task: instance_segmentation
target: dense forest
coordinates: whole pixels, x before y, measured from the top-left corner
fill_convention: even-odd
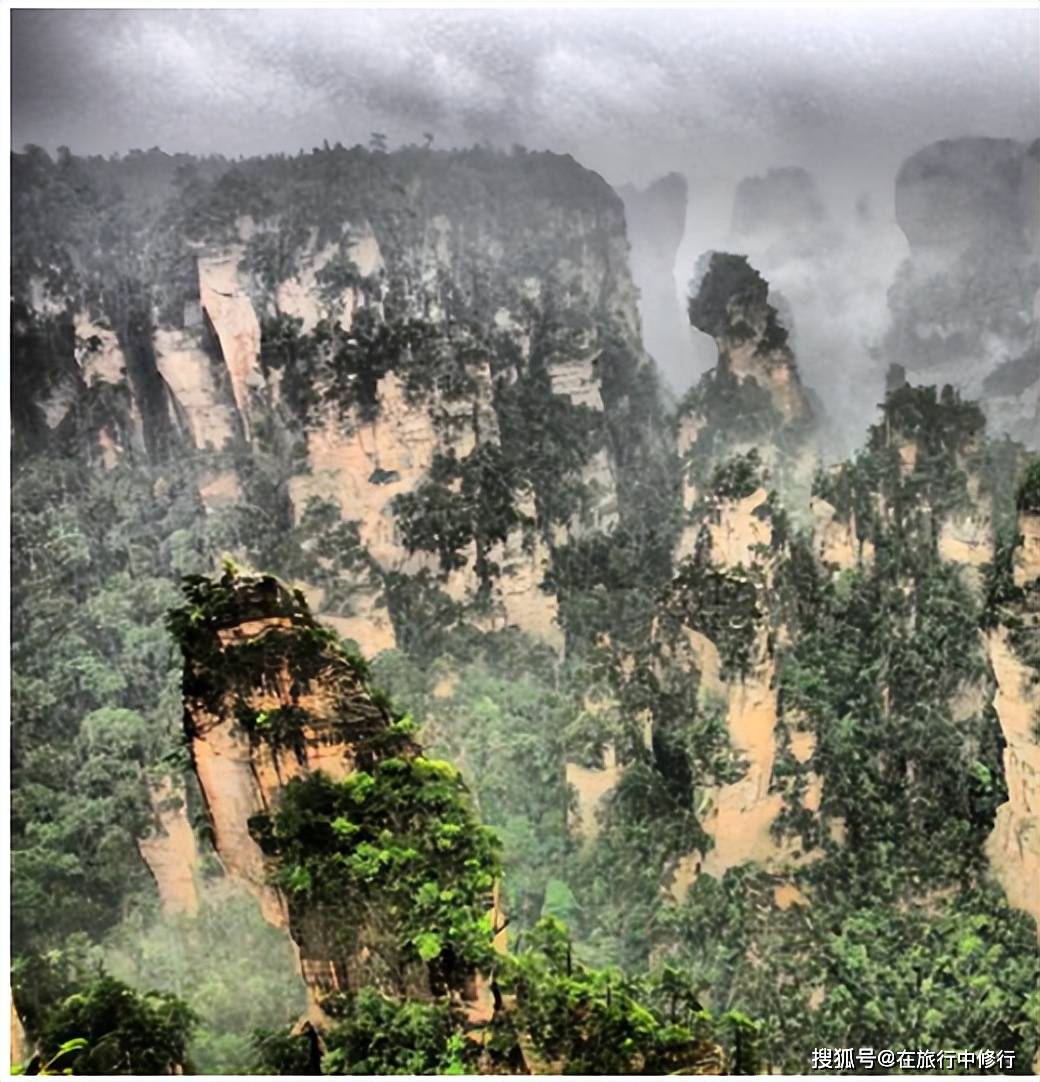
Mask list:
[[[983,411],[949,387],[910,385],[894,356],[876,420],[849,461],[823,467],[817,450],[822,417],[765,281],[743,256],[714,254],[691,283],[688,320],[716,341],[719,361],[678,403],[668,399],[642,346],[622,203],[605,182],[564,155],[330,147],[238,162],[146,151],[106,160],[31,149],[12,156],[12,980],[24,1062],[32,1071],[90,1073],[807,1073],[815,1049],[1002,1050],[1027,1074],[1038,1052],[1040,964],[1027,858],[1000,864],[1000,823],[1032,845],[1010,768],[1040,748],[1040,461],[1018,442],[987,434]],[[269,809],[218,786],[233,752],[251,762]],[[1023,745],[1011,745],[1000,696],[1032,724]]]

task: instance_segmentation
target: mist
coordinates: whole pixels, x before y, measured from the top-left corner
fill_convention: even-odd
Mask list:
[[[705,250],[734,248],[747,253],[789,306],[802,374],[835,413],[836,428],[859,427],[880,390],[882,374],[870,358],[888,320],[885,293],[908,248],[894,218],[894,179],[905,158],[936,140],[972,135],[1034,139],[1040,127],[1040,36],[1036,9],[890,10],[844,8],[838,11],[773,8],[769,10],[547,11],[17,11],[13,13],[12,142],[107,155],[150,146],[230,157],[308,149],[323,142],[364,143],[378,130],[392,146],[432,139],[435,147],[518,144],[572,155],[616,186],[645,187],[670,172],[686,178],[686,224],[677,240],[672,288],[681,314],[692,269]],[[733,229],[734,203],[740,182],[778,168],[804,168],[825,210],[826,222],[783,237],[776,229]],[[656,358],[669,388],[680,395],[714,363],[714,345],[693,329],[680,344],[674,327],[643,327],[647,341],[669,342]],[[643,305],[643,319],[673,321],[659,303],[670,283],[655,281],[656,303]]]

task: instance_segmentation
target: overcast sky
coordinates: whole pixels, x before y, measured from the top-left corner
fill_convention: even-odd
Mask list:
[[[676,275],[680,293],[699,253],[727,243],[734,186],[743,177],[776,166],[803,165],[811,171],[835,217],[850,214],[858,196],[869,192],[878,222],[877,242],[843,261],[848,272],[903,240],[892,219],[893,180],[902,159],[932,141],[968,134],[1035,139],[1040,131],[1040,8],[939,10],[884,8],[793,9],[776,6],[757,10],[250,10],[23,10],[12,13],[12,143],[108,154],[140,147],[240,155],[304,149],[329,142],[367,143],[372,130],[385,132],[391,147],[432,133],[439,148],[485,142],[570,153],[614,184],[644,184],[673,169],[689,179],[690,207]]]
[[[69,145],[75,152],[110,152],[150,146],[233,155],[311,147],[325,138],[351,145],[381,129],[394,145],[432,132],[441,146],[482,141],[568,151],[615,182],[645,182],[670,168],[725,174],[796,162],[838,167],[894,160],[935,139],[969,133],[1029,137],[1040,129],[1040,16],[1037,9],[936,11],[775,9],[770,10],[542,11],[25,10],[13,12],[12,144]]]

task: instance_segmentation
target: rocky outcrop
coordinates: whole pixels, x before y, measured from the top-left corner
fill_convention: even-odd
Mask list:
[[[775,639],[783,635],[771,610],[777,561],[773,520],[765,489],[759,488],[744,498],[714,499],[707,509],[694,551],[684,555],[675,585],[683,586],[676,596],[682,631],[678,638],[665,633],[668,624],[659,621],[656,633],[661,647],[660,666],[676,666],[698,674],[698,714],[721,714],[739,776],[719,784],[697,785],[698,819],[712,844],[682,857],[674,872],[670,892],[680,900],[700,873],[719,878],[729,869],[753,860],[774,871],[811,857],[792,839],[778,840],[772,829],[786,799],[773,785],[773,772],[779,750],[778,726],[779,710]],[[812,733],[795,733],[796,757],[803,763],[812,755]],[[810,774],[802,800],[810,811],[819,799],[819,780]],[[688,590],[682,580],[692,575]]]
[[[1040,628],[1040,512],[1035,510],[1036,492],[1024,500],[1021,495],[1017,520],[1018,540],[1012,559],[1012,580],[1018,594],[1000,613],[1001,622],[987,633],[987,651],[996,686],[993,703],[1004,739],[1004,766],[1008,798],[999,808],[987,846],[988,858],[1012,905],[1025,909],[1035,917],[1040,930],[1040,784],[1040,672],[1037,663]],[[1036,465],[1030,475],[1035,486]],[[1029,480],[1024,482],[1022,493],[1028,489]]]
[[[844,521],[834,506],[822,497],[813,497],[810,502],[810,512],[812,519],[812,538],[814,554],[819,563],[827,569],[846,570],[872,561],[874,554],[874,545],[869,539],[861,539],[857,534],[855,514],[853,510]]]
[[[198,910],[198,893],[195,878],[198,865],[198,857],[195,837],[187,815],[184,794],[177,791],[170,778],[151,788],[149,793],[155,818],[155,825],[152,834],[139,840],[138,845],[142,858],[155,879],[163,912],[167,915],[194,915]]]
[[[1018,534],[1021,539],[1015,550],[1013,564],[1013,579],[1016,586],[1025,589],[1040,580],[1040,512],[1020,510],[1017,521]]]
[[[288,781],[320,770],[334,779],[344,777],[354,768],[351,739],[343,733],[344,725],[359,735],[388,723],[388,714],[371,700],[359,676],[347,661],[322,646],[323,640],[301,599],[270,578],[240,581],[226,575],[227,604],[185,639],[185,723],[191,746],[193,763],[213,827],[215,848],[229,875],[242,881],[259,900],[266,920],[286,928],[289,914],[283,897],[270,884],[263,853],[249,831],[249,821],[256,814],[269,810]],[[264,719],[291,714],[296,721],[290,740],[264,739]],[[289,663],[296,642],[310,647],[305,676]],[[260,664],[243,669],[236,659],[259,650]],[[253,718],[252,729],[238,720],[246,714]]]
[[[29,1050],[23,1025],[16,1009],[12,998],[10,1006],[10,1062],[11,1066],[26,1064]]]
[[[966,137],[935,142],[912,155],[902,164],[896,178],[896,217],[916,253],[937,248],[965,250],[977,243],[993,243],[1021,251],[1029,249],[1040,235],[1035,199],[1040,173],[1040,147],[1010,139]]]
[[[906,256],[906,241],[896,226],[871,213],[868,199],[860,199],[856,214],[848,214],[839,202],[829,206],[811,173],[800,167],[785,167],[742,179],[735,191],[727,251],[743,253],[770,283],[770,303],[777,308],[807,385],[819,394],[824,407],[820,412],[821,431],[816,436],[829,457],[843,458],[853,450],[857,434],[869,423],[881,389],[875,351],[890,321],[885,296],[899,262]]]
[[[572,833],[586,841],[594,839],[599,829],[599,817],[605,799],[617,784],[623,773],[612,747],[607,747],[601,767],[589,767],[573,762],[566,763],[566,781],[574,790],[576,797],[576,806],[569,825]]]
[[[718,650],[708,637],[693,632],[690,636],[691,658],[701,675],[702,704],[707,708],[712,698],[725,703],[725,725],[733,750],[745,766],[743,776],[735,783],[706,787],[702,795],[703,809],[700,822],[713,844],[704,852],[697,852],[683,859],[685,863],[693,861],[698,873],[720,878],[730,868],[751,861],[775,867],[793,855],[794,847],[778,845],[770,830],[783,805],[783,795],[770,791],[772,772],[777,750],[777,702],[775,688],[775,665],[766,652],[766,632],[761,627],[756,634],[751,665],[745,678],[721,680]]]
[[[159,328],[154,335],[157,367],[178,407],[192,443],[196,448],[220,450],[240,431],[240,417],[234,400],[228,392],[230,385],[229,374],[216,365],[210,351],[205,348],[201,327],[180,329]]]
[[[360,736],[390,723],[385,710],[373,702],[351,663],[327,646],[301,600],[272,579],[240,580],[227,573],[222,581],[223,591],[203,620],[180,630],[184,655],[185,724],[195,770],[211,822],[215,849],[228,875],[240,882],[258,899],[263,915],[271,924],[289,930],[298,949],[301,972],[315,1006],[320,995],[345,985],[347,977],[321,945],[310,942],[302,929],[290,927],[290,909],[285,895],[270,882],[269,865],[249,826],[253,817],[271,810],[288,781],[320,770],[333,779],[342,779],[354,769],[353,749]]]
[[[718,363],[685,398],[678,413],[677,450],[684,464],[683,503],[688,515],[713,485],[713,471],[729,458],[750,453],[795,514],[808,503],[809,488],[819,455],[815,445],[816,416],[810,397],[802,385],[798,368],[776,309],[769,302],[769,285],[744,257],[712,252],[701,263],[701,278],[689,300],[689,322],[714,338],[718,349]],[[692,541],[688,531],[680,545],[680,553],[688,552]]]
[[[777,310],[769,302],[769,284],[748,262],[746,257],[714,252],[707,259],[696,293],[691,293],[688,311],[691,324],[714,338],[719,351],[719,364],[726,367],[740,381],[755,379],[768,394],[772,406],[783,426],[803,426],[812,419],[812,408],[802,386],[793,355],[787,343],[788,333],[779,321]]]
[[[300,973],[308,989],[312,1019],[323,1021],[322,998],[331,993],[387,983],[384,956],[366,944],[377,944],[384,914],[363,911],[353,915],[356,951],[344,945],[340,915],[328,917],[321,905],[311,906],[306,897],[278,885],[272,874],[278,863],[271,846],[271,815],[279,810],[291,781],[316,777],[335,782],[367,769],[371,773],[386,756],[402,767],[421,753],[409,734],[394,731],[395,717],[367,688],[362,662],[351,657],[331,634],[314,621],[301,594],[268,577],[241,577],[229,569],[217,583],[197,578],[187,587],[188,605],[171,616],[171,628],[181,642],[184,658],[184,720],[194,768],[206,803],[217,853],[227,873],[254,894],[267,921],[288,931],[298,951]],[[487,1013],[489,993],[480,975],[470,974],[457,991],[475,1019]],[[497,931],[503,923],[496,892],[488,901]]]
[[[680,898],[701,873],[720,878],[727,869],[754,860],[776,871],[806,856],[793,840],[778,840],[773,828],[786,800],[772,782],[780,747],[776,643],[784,637],[776,604],[775,576],[785,550],[778,508],[808,516],[810,482],[816,463],[814,411],[764,279],[740,256],[713,253],[701,264],[701,277],[689,300],[690,322],[716,340],[719,364],[683,400],[677,426],[678,453],[683,464],[683,527],[673,554],[677,571],[654,632],[661,667],[697,674],[697,715],[721,718],[735,767],[715,783],[698,782],[696,793],[698,821],[712,843],[681,858],[673,871],[670,892]],[[820,554],[844,563],[858,560],[860,544],[819,505],[814,507]],[[818,801],[818,780],[810,776],[803,799]],[[808,759],[812,750],[802,738],[797,751]]]
[[[202,309],[216,337],[230,381],[234,401],[239,413],[247,442],[251,439],[250,392],[263,386],[263,377],[259,367],[260,339],[259,321],[239,272],[242,249],[233,247],[226,252],[215,255],[200,256],[198,260],[199,298]]]
[[[995,822],[986,847],[989,862],[1011,905],[1026,910],[1040,923],[1040,808],[1040,683],[1035,672],[1024,664],[1009,641],[1007,629],[999,628],[987,635],[987,650],[997,687],[993,702],[1005,743],[1003,759],[1008,798],[997,810]]]

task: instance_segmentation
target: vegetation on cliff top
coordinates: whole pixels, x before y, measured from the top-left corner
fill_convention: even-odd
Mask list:
[[[169,618],[185,652],[185,699],[190,709],[200,694],[197,674],[214,666],[213,650],[222,649],[228,669],[237,654],[255,644],[273,644],[270,654],[304,694],[320,672],[330,679],[343,741],[357,767],[340,783],[318,772],[286,784],[272,813],[254,817],[249,826],[272,865],[272,880],[288,898],[291,930],[309,959],[319,950],[351,991],[329,1002],[332,1024],[324,1066],[331,1073],[351,1073],[373,1066],[434,1070],[452,1064],[531,1066],[531,1054],[571,1071],[641,1071],[723,1064],[723,1051],[712,1042],[716,1023],[699,1006],[680,1015],[677,990],[667,1019],[647,1002],[654,985],[573,965],[567,933],[549,917],[537,926],[531,947],[515,956],[495,952],[493,887],[500,870],[496,837],[475,819],[458,773],[450,764],[425,757],[414,744],[414,726],[405,718],[353,725],[357,699],[339,700],[329,653],[337,650],[332,641],[316,648],[302,602],[270,578],[240,578],[229,568],[217,582],[190,578],[185,583],[186,604]],[[467,1033],[475,1027],[458,1003],[481,973],[490,978],[497,1007],[476,1045]],[[392,1019],[400,1028],[391,1050],[358,1038],[375,1021]],[[205,707],[233,724],[225,688],[205,681]],[[212,633],[251,620],[252,638],[217,646]],[[740,1056],[749,1061],[752,1023],[740,1022]],[[240,667],[243,680],[262,688],[267,669]],[[415,1023],[433,1042],[404,1043]],[[281,1058],[285,1045],[266,1036],[259,1044]],[[255,627],[258,619],[292,620],[292,627]],[[249,689],[235,678],[234,691],[248,701]],[[317,652],[322,668],[315,671],[306,659]],[[259,615],[267,598],[273,617]]]

